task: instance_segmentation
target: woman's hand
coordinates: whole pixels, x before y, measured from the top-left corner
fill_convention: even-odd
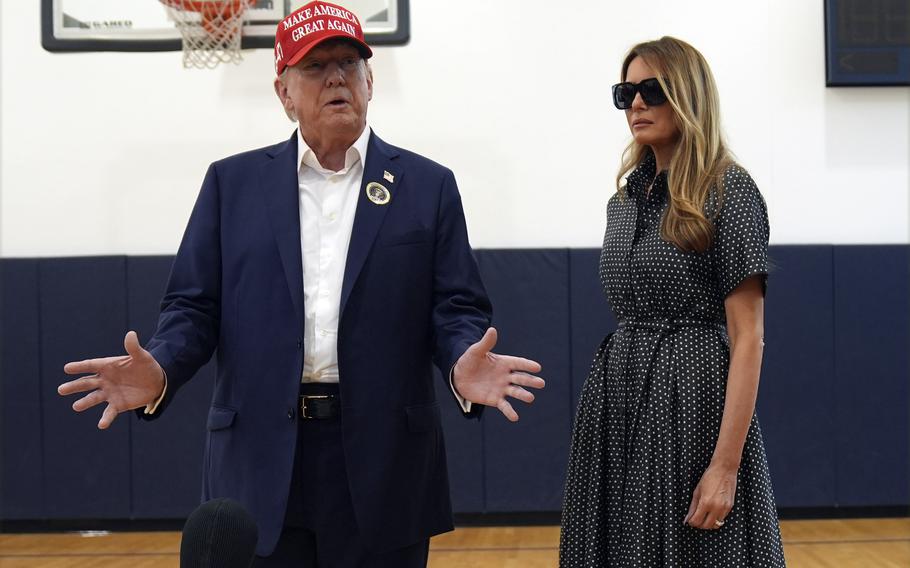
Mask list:
[[[733,508],[737,481],[737,468],[733,468],[716,465],[712,463],[704,473],[694,491],[689,509],[683,523],[695,528],[707,530],[715,530],[722,527],[727,516]]]

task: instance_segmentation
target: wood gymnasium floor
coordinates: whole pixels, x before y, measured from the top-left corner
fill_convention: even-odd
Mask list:
[[[120,533],[0,534],[0,568],[109,568],[118,567],[143,568],[178,567],[180,534],[176,532],[132,532]],[[781,522],[788,568],[910,568],[910,518],[886,519],[849,519]],[[551,568],[557,565],[558,527],[485,527],[481,528],[459,528],[454,532],[435,538],[431,543],[429,568]]]

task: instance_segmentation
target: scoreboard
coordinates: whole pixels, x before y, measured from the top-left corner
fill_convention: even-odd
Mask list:
[[[828,86],[849,86],[910,85],[910,0],[825,0],[826,62],[826,78]]]

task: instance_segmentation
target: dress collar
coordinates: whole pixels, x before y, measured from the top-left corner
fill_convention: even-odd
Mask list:
[[[649,185],[653,184],[651,191],[651,195],[655,196],[662,193],[666,190],[667,173],[666,169],[655,176],[656,170],[656,159],[652,151],[648,150],[636,168],[631,172],[627,178],[626,190],[630,196],[643,196]]]

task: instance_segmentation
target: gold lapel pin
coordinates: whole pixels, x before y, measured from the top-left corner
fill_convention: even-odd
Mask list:
[[[382,205],[389,203],[391,195],[388,189],[382,185],[376,182],[369,182],[366,187],[366,194],[369,200],[375,204]]]
[[[391,183],[394,183],[394,175],[387,171],[384,171],[384,175],[383,176],[385,180]]]

